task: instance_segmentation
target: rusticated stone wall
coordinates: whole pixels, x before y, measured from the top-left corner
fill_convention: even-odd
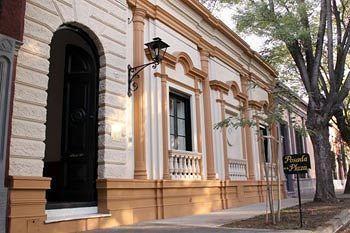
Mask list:
[[[54,32],[63,24],[71,24],[84,30],[91,38],[97,47],[100,58],[99,106],[98,153],[98,178],[126,178],[127,170],[127,161],[126,154],[127,140],[123,132],[120,137],[111,139],[111,126],[118,121],[124,121],[126,105],[126,46],[127,36],[126,32],[127,22],[127,5],[125,0],[101,0],[97,1],[87,0],[54,0],[50,1],[34,0],[28,0],[26,4],[23,45],[18,54],[18,58],[14,97],[9,174],[19,176],[42,176],[43,172],[45,149],[45,139],[47,108],[47,93],[49,77],[48,77],[50,62],[50,43]]]

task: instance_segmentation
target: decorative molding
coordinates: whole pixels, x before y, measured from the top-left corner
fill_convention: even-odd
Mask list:
[[[254,100],[249,100],[248,102],[248,106],[253,109],[258,110],[259,110],[259,111],[263,109],[263,104],[261,102]]]
[[[165,10],[158,6],[153,4],[149,1],[145,0],[128,0],[129,6],[133,8],[136,7],[143,8],[147,13],[147,17],[158,20],[162,22],[197,45],[200,50],[204,49],[208,51],[210,55],[218,58],[240,73],[250,73],[250,71],[243,67],[243,64],[229,56],[226,52],[208,42],[198,33]],[[268,63],[264,62],[260,56],[248,46],[246,42],[231,30],[222,22],[214,17],[208,10],[197,1],[187,0],[183,0],[183,2],[196,12],[203,17],[203,20],[223,34],[234,43],[243,50],[244,54],[251,58],[260,65],[273,77],[277,77],[277,73]],[[262,86],[264,89],[269,87],[269,84],[259,78],[257,84]],[[268,78],[271,83],[274,79]]]
[[[227,95],[229,92],[231,90],[235,98],[239,101],[244,103],[245,102],[248,100],[248,96],[242,92],[240,91],[239,86],[235,81],[230,81],[226,83],[223,82],[219,80],[212,80],[211,79],[210,84],[211,89],[218,91],[220,91]]]
[[[234,95],[235,96],[236,96],[240,93],[241,93],[239,85],[238,86],[237,82],[233,81],[228,82],[229,85],[231,90],[232,90],[232,91]]]
[[[9,53],[13,51],[14,45],[13,40],[7,39],[8,38],[3,38],[1,39],[0,40],[0,50],[7,52],[9,52]]]
[[[23,43],[23,42],[17,40],[11,37],[5,36],[7,35],[0,34],[0,51],[7,53],[7,56],[12,57],[12,56],[17,54],[18,51]]]
[[[229,85],[219,80],[213,80],[209,81],[209,82],[211,89],[222,92],[227,95],[229,93],[230,87]]]
[[[186,75],[194,79],[197,79],[204,80],[207,76],[208,75],[201,70],[195,67],[194,66],[192,60],[188,54],[184,52],[176,52],[172,54],[166,53],[165,52],[162,62],[162,64],[164,64],[172,69],[175,69],[177,64],[179,64],[179,63],[183,65],[185,71],[185,75]],[[145,54],[150,61],[151,57],[151,56],[150,52],[148,48],[145,48]]]

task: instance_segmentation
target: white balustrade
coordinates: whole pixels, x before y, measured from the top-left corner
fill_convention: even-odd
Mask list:
[[[229,176],[230,180],[247,180],[247,164],[246,160],[234,159],[228,159],[228,166]]]
[[[277,176],[276,167],[277,169],[276,163],[271,163],[273,164],[269,163],[262,163],[262,166],[265,166],[265,164],[266,164],[267,171],[269,176],[269,180],[271,180],[271,176],[274,181],[277,180]],[[262,167],[263,176],[263,180],[266,180],[265,167]],[[272,168],[272,177],[271,174],[271,166]]]
[[[170,175],[173,180],[200,180],[201,178],[201,165],[200,167],[202,157],[200,153],[195,152],[183,151],[173,150],[169,150],[169,171]]]

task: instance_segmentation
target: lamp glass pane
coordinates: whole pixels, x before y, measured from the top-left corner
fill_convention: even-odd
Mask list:
[[[152,44],[150,43],[147,44],[149,51],[150,51],[152,60],[154,60],[156,57],[155,52],[152,47]]]
[[[159,51],[160,51],[158,47],[156,47],[154,48],[155,60],[158,61],[159,61]]]
[[[165,43],[159,38],[154,38],[153,41],[145,44],[148,48],[151,54],[151,56],[152,60],[157,62],[161,61],[163,57],[166,50],[166,49],[170,46]],[[161,51],[164,49],[164,52]]]

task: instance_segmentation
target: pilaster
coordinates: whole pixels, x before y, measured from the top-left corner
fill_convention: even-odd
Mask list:
[[[246,152],[246,157],[248,164],[248,179],[251,180],[255,180],[254,158],[253,156],[252,145],[253,145],[252,141],[252,137],[251,128],[247,125],[245,125],[243,131],[244,129]],[[248,96],[248,76],[246,75],[242,75],[241,73],[242,92],[247,96]],[[243,115],[245,119],[249,119],[250,118],[249,114],[248,105],[248,97],[247,100],[244,102]]]
[[[229,180],[228,162],[228,156],[227,139],[227,128],[225,127],[223,128],[222,129],[222,133],[223,151],[224,169],[225,180]],[[225,120],[225,105],[222,91],[219,92],[221,102],[220,103],[221,115],[221,119],[222,121]]]
[[[138,87],[138,89],[133,93],[134,103],[134,159],[135,163],[134,178],[137,179],[147,179],[146,164],[146,156],[145,133],[145,127],[146,121],[145,110],[146,112],[145,105],[144,80],[144,73],[142,70],[139,74],[139,78],[135,81]],[[139,8],[135,8],[134,12],[133,21],[133,60],[134,66],[142,65],[144,62],[144,28],[146,13],[144,9]]]
[[[162,119],[163,149],[163,179],[170,179],[169,172],[169,144],[168,125],[168,119],[169,115],[168,110],[168,103],[167,82],[167,76],[165,73],[165,66],[166,65],[162,64],[161,71],[162,72],[161,77],[161,86],[162,106]]]
[[[202,153],[202,130],[201,119],[200,100],[200,93],[199,84],[199,80],[197,77],[195,80],[195,97],[196,115],[197,134],[197,147],[198,153]],[[201,163],[201,168],[200,166],[202,178],[203,178],[203,163]]]
[[[207,171],[207,179],[212,180],[216,179],[215,171],[214,166],[214,161],[213,138],[213,128],[211,110],[211,105],[209,77],[209,53],[208,51],[204,49],[200,49],[201,67],[203,72],[207,74],[207,77],[204,79],[203,84],[203,89],[204,111],[205,131],[206,149]]]

